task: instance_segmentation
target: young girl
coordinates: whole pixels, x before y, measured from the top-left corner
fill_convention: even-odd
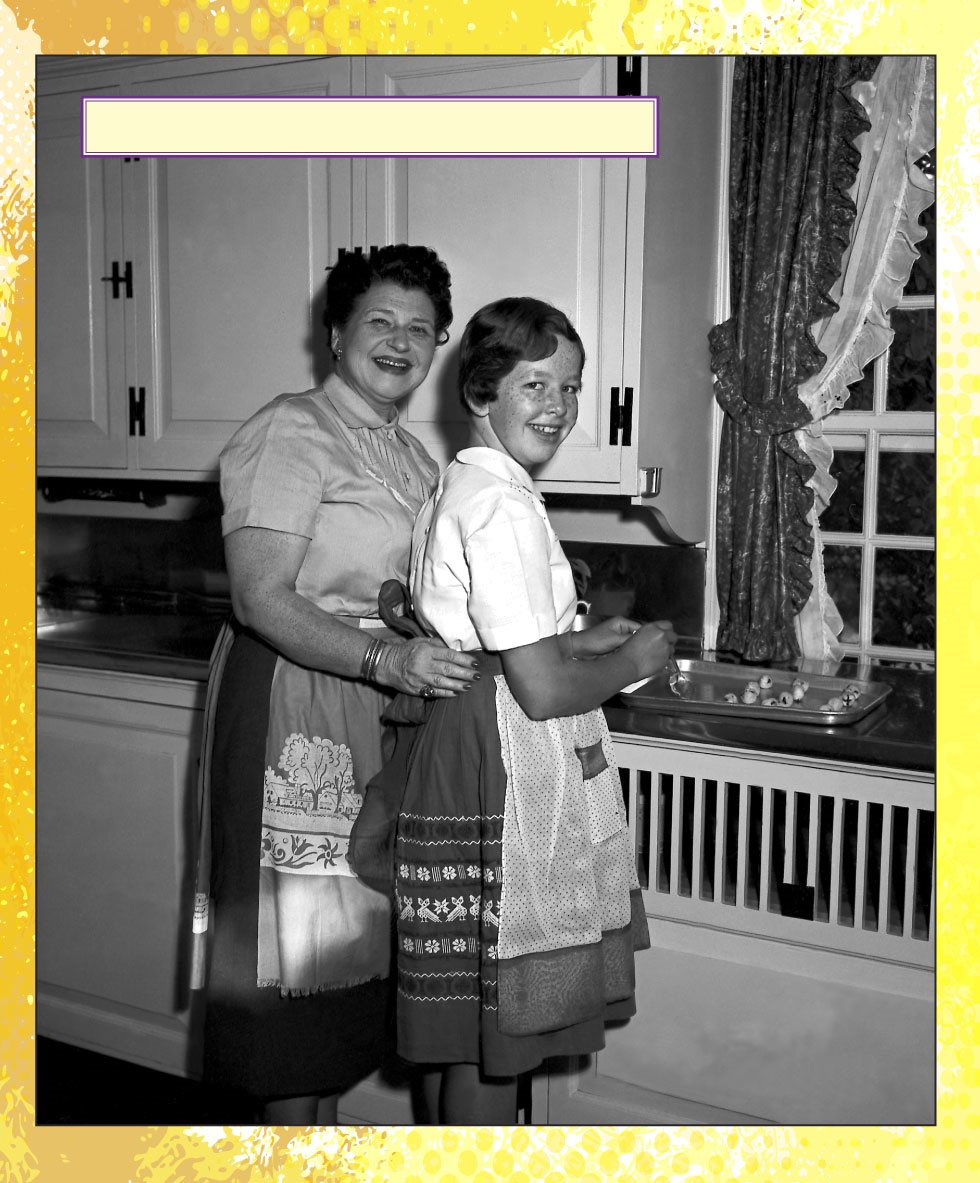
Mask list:
[[[395,841],[398,1051],[431,1071],[425,1089],[443,1124],[504,1124],[516,1121],[516,1077],[551,1056],[592,1053],[604,1045],[604,1022],[633,1015],[633,952],[649,945],[626,821],[621,785],[600,703],[628,684],[662,669],[677,639],[666,621],[642,626],[619,616],[583,633],[569,633],[577,602],[572,574],[529,474],[552,457],[575,425],[584,356],[581,340],[564,313],[534,298],[508,298],[479,310],[463,332],[460,360],[460,395],[471,417],[473,446],[460,452],[421,511],[414,530],[411,587],[415,618],[446,645],[478,656],[482,678],[465,694],[432,702],[402,770],[404,788]]]

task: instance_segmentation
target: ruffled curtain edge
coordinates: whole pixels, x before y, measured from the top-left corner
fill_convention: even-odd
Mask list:
[[[830,360],[824,368],[801,384],[799,395],[810,411],[813,420],[823,419],[833,410],[844,405],[850,394],[849,386],[860,378],[867,364],[882,353],[892,341],[893,333],[889,326],[888,315],[901,298],[912,267],[919,255],[915,245],[926,236],[926,229],[917,223],[921,214],[935,199],[935,185],[914,163],[934,145],[935,107],[935,79],[933,58],[921,58],[917,64],[920,75],[910,116],[911,130],[906,153],[908,168],[901,199],[896,203],[887,248],[882,257],[851,339],[839,357]]]
[[[814,543],[811,558],[812,594],[797,619],[797,636],[804,658],[839,661],[844,651],[838,639],[844,623],[827,587],[818,519],[838,485],[829,472],[835,452],[823,433],[821,420],[849,398],[849,385],[859,379],[868,363],[885,351],[893,336],[887,315],[900,299],[912,268],[919,255],[916,245],[927,233],[917,222],[923,211],[935,200],[935,186],[914,163],[935,144],[935,63],[932,57],[921,57],[916,64],[920,74],[911,116],[911,128],[907,150],[907,180],[897,208],[889,241],[865,303],[866,312],[844,353],[801,386],[800,396],[813,414],[813,421],[795,431],[797,441],[815,467],[807,483],[815,495],[809,517]]]

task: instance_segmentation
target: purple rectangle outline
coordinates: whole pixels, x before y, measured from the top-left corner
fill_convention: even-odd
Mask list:
[[[166,158],[245,159],[251,158],[346,159],[370,158],[521,159],[549,158],[580,159],[626,159],[659,157],[660,137],[660,97],[656,95],[644,96],[452,96],[328,96],[312,99],[305,96],[102,96],[81,97],[81,155],[85,157],[121,159],[131,157]],[[378,152],[205,152],[149,153],[134,149],[116,152],[91,152],[87,149],[85,107],[86,103],[144,102],[161,103],[239,102],[288,103],[296,101],[326,103],[335,101],[421,103],[446,101],[492,103],[569,102],[595,102],[598,101],[616,103],[653,103],[653,151],[624,153],[598,152],[477,152],[430,153],[390,151]]]

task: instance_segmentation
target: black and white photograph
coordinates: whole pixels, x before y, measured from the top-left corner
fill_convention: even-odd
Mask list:
[[[36,64],[37,1125],[930,1126],[936,1114],[936,139],[935,60],[929,56],[40,56]],[[440,120],[439,99],[656,99],[656,153],[640,156],[332,155],[84,155],[83,99],[314,99],[330,121],[335,98],[414,100],[413,119]]]

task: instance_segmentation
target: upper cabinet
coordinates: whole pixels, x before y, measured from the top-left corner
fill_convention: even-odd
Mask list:
[[[404,420],[443,467],[467,440],[467,421],[456,391],[458,344],[467,320],[484,304],[507,295],[534,295],[566,311],[583,339],[586,359],[577,425],[552,462],[534,475],[542,488],[566,487],[591,491],[618,490],[625,472],[636,469],[619,431],[610,429],[611,403],[621,401],[623,384],[637,385],[639,376],[624,375],[627,227],[630,183],[642,185],[643,171],[624,159],[510,158],[468,159],[420,156],[367,161],[366,171],[367,242],[411,241],[431,245],[451,268],[454,319],[449,345],[438,351],[428,381],[409,397]],[[366,67],[366,93],[388,97],[453,96],[591,96],[617,93],[615,58],[542,56],[530,58],[369,58]]]
[[[39,463],[125,469],[127,462],[125,315],[127,294],[132,287],[132,269],[125,271],[122,208],[122,160],[81,157],[79,146],[80,94],[69,92],[48,97],[38,93],[36,139],[37,245],[36,254],[37,326],[36,331],[37,451]],[[97,93],[113,94],[119,88],[109,87]]]
[[[501,295],[533,294],[567,311],[585,343],[586,362],[578,425],[554,460],[537,476],[544,491],[618,494],[653,509],[665,531],[690,542],[706,536],[711,400],[706,337],[716,307],[723,64],[713,59],[645,58],[643,91],[660,96],[660,157],[651,159],[466,158],[168,158],[120,160],[80,158],[77,138],[82,84],[67,63],[38,87],[38,458],[43,471],[211,477],[220,448],[239,422],[282,390],[302,389],[322,379],[329,364],[322,318],[325,271],[341,249],[404,241],[428,244],[442,256],[452,274],[454,323],[425,384],[406,402],[403,419],[443,466],[466,440],[466,421],[455,390],[459,337],[473,311]],[[141,95],[597,96],[617,94],[616,58],[541,55],[533,57],[405,57],[258,59],[131,59],[114,70],[85,65],[84,92]]]
[[[327,266],[340,246],[350,246],[350,162],[310,158],[84,158],[79,153],[80,102],[82,91],[38,95],[38,461],[43,471],[214,477],[219,450],[240,423],[280,391],[306,389],[325,376],[327,362],[322,300]],[[350,62],[334,58],[292,61],[248,69],[215,69],[160,78],[136,76],[98,93],[192,96],[240,94],[325,96],[350,93]]]

